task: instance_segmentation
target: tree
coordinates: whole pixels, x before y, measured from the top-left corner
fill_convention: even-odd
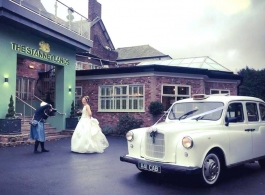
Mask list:
[[[10,119],[14,119],[15,117],[14,103],[12,95],[11,94],[10,101],[10,102],[8,106],[9,106],[8,111],[7,115],[6,113],[6,118]]]
[[[239,95],[246,96],[250,96],[259,98],[264,100],[265,102],[265,84],[264,86],[265,80],[265,69],[260,70],[250,69],[247,67],[244,69],[242,69],[237,73],[243,77],[243,81],[241,86],[239,88]]]
[[[76,117],[75,109],[74,100],[73,100],[71,105],[70,118],[72,118]]]

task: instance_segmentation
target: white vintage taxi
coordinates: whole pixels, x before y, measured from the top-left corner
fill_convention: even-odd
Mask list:
[[[198,94],[190,98],[178,101],[173,104],[167,112],[166,120],[149,127],[136,129],[129,131],[126,135],[128,146],[128,154],[120,157],[121,161],[135,164],[139,170],[161,173],[174,171],[188,173],[197,173],[202,182],[207,185],[212,185],[217,182],[225,168],[230,168],[248,162],[258,161],[261,167],[265,167],[265,102],[257,98],[244,96],[212,95]]]

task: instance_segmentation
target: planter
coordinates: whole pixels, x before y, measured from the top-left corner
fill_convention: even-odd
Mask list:
[[[66,118],[66,129],[75,129],[77,125],[78,121],[78,118]]]
[[[0,134],[10,135],[15,134],[21,134],[21,119],[0,119]]]

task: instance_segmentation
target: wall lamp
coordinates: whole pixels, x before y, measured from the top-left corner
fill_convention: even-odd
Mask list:
[[[8,84],[8,78],[4,78],[4,82],[7,82]]]
[[[69,88],[69,92],[71,92],[72,91],[70,86]]]

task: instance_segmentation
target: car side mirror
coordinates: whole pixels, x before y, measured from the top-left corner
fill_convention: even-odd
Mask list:
[[[229,122],[228,117],[225,117],[225,126],[229,126]]]
[[[238,122],[238,118],[236,117],[225,117],[225,126],[229,126],[230,121],[231,122],[235,123]]]

